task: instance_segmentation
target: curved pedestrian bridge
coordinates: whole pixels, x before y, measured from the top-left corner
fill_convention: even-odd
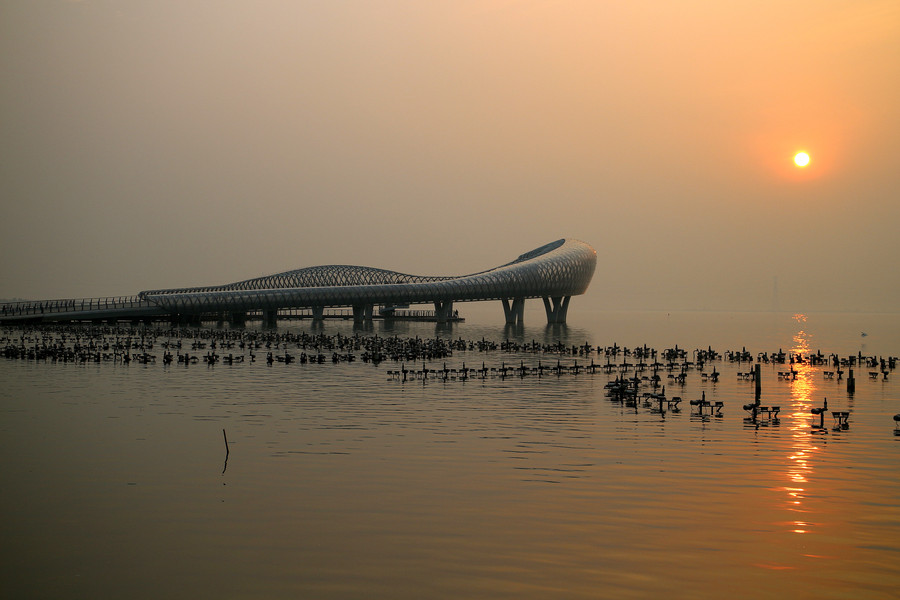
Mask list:
[[[548,323],[565,323],[570,296],[584,294],[596,268],[596,251],[586,243],[571,239],[561,239],[525,253],[509,263],[470,275],[454,276],[430,276],[410,275],[371,267],[336,265],[308,267],[219,286],[150,290],[126,297],[48,300],[0,304],[0,318],[4,321],[150,320],[167,319],[177,322],[195,322],[213,316],[241,324],[251,314],[261,313],[266,322],[274,324],[280,309],[310,309],[314,319],[324,318],[326,308],[352,307],[354,320],[358,322],[372,319],[378,306],[380,315],[389,318],[394,310],[414,304],[433,304],[438,322],[454,318],[453,302],[501,300],[507,324],[522,323],[525,299],[543,298]]]

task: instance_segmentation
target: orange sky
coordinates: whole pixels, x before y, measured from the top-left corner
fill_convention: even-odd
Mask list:
[[[363,264],[422,274],[459,274],[493,266],[558,237],[578,237],[597,247],[601,258],[587,302],[597,307],[769,309],[777,276],[780,306],[787,310],[896,310],[900,279],[889,275],[900,248],[897,233],[900,180],[900,6],[895,1],[739,2],[244,2],[54,1],[10,1],[0,8],[0,174],[6,218],[0,224],[0,297],[59,297],[133,293],[142,289],[227,282],[297,267],[331,263]],[[804,171],[793,166],[792,155],[804,148],[813,160]]]

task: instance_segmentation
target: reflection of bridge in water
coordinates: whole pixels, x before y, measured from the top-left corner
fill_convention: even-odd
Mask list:
[[[273,325],[280,315],[318,319],[348,317],[359,323],[378,317],[387,319],[408,316],[402,312],[412,305],[433,304],[433,320],[444,322],[455,319],[454,302],[502,301],[507,324],[522,324],[525,299],[543,298],[548,323],[565,323],[570,297],[586,292],[596,266],[596,251],[586,243],[564,238],[523,254],[510,263],[471,275],[455,276],[417,276],[368,267],[340,265],[309,267],[220,286],[151,290],[132,296],[14,302],[0,305],[0,319],[4,322],[135,321],[169,320],[176,323],[198,323],[202,320],[227,320],[237,325],[255,317]],[[336,308],[349,308],[349,314],[338,312]]]

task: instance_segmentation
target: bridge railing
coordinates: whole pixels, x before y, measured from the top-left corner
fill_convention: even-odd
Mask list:
[[[436,314],[434,310],[418,310],[397,309],[387,312],[383,311],[378,315],[382,317],[391,316],[398,318],[434,318]],[[287,308],[277,310],[278,317],[285,318],[312,318],[315,312],[310,308]],[[354,317],[353,308],[326,308],[323,312],[324,318],[343,318],[350,319]],[[252,310],[247,312],[247,317],[261,317],[264,311],[258,310]]]
[[[312,318],[315,312],[310,308],[282,308],[277,310],[277,316],[280,318]],[[353,312],[351,308],[343,309],[337,308],[333,309],[329,308],[324,310],[323,314],[325,317],[336,318],[340,317],[345,318],[353,318]],[[251,310],[246,312],[249,318],[262,318],[265,311],[261,310]]]
[[[22,317],[121,309],[151,307],[152,303],[142,299],[139,295],[127,296],[46,300],[38,301],[21,301],[0,303],[0,317]],[[427,310],[397,309],[381,316],[400,318],[435,318],[435,311]],[[294,308],[290,309],[280,309],[278,313],[280,317],[310,318],[314,315],[312,309],[304,308]],[[353,318],[352,308],[332,308],[324,310],[324,316],[332,318]],[[250,318],[262,316],[262,311],[247,311]]]
[[[436,312],[433,310],[419,310],[397,309],[392,311],[382,313],[382,316],[388,317],[401,318],[436,318]]]
[[[23,301],[0,303],[0,317],[32,316],[37,315],[95,311],[111,309],[136,308],[153,306],[151,302],[141,299],[138,295],[126,296],[68,299],[43,300],[39,301]]]
[[[377,314],[382,318],[410,319],[415,318],[432,319],[436,318],[436,313],[434,310],[397,309],[390,311],[383,311]],[[288,308],[276,310],[278,318],[313,318],[315,312],[310,308]],[[337,318],[352,319],[354,315],[352,308],[325,308],[322,314],[324,318]],[[247,311],[247,318],[262,318],[264,311],[258,310]]]

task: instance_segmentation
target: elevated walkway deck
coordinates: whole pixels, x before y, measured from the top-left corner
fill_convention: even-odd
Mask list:
[[[274,324],[284,311],[309,311],[309,318],[320,320],[326,318],[326,310],[347,307],[356,323],[378,318],[375,308],[401,307],[412,305],[433,305],[434,321],[445,322],[459,318],[453,303],[501,300],[507,324],[522,324],[525,299],[542,298],[549,323],[565,323],[571,296],[583,294],[591,281],[596,265],[596,250],[579,240],[561,239],[521,255],[510,263],[471,275],[455,276],[417,276],[368,267],[341,265],[310,267],[220,286],[150,290],[131,296],[99,298],[48,300],[0,304],[0,322],[31,322],[121,320],[144,321],[167,319],[177,322],[197,322],[214,318],[240,323],[259,315],[267,323]]]

